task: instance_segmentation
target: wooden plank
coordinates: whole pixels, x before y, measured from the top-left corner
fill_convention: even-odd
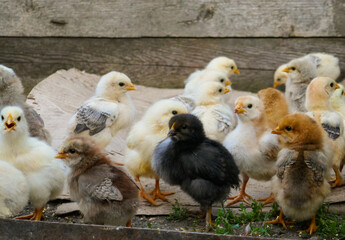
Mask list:
[[[40,37],[53,36],[76,37],[206,37],[287,37],[291,36],[306,37],[325,37],[344,36],[345,32],[343,17],[345,9],[344,0],[293,0],[289,1],[281,0],[272,1],[268,0],[192,0],[188,1],[170,0],[119,0],[113,1],[101,0],[97,1],[85,0],[28,0],[24,1],[0,0],[0,22],[1,36],[35,36]]]
[[[0,63],[13,68],[23,80],[28,92],[37,82],[60,69],[68,69],[74,67],[92,73],[103,74],[111,70],[121,71],[127,74],[135,83],[148,86],[172,88],[183,87],[183,83],[187,76],[196,69],[203,68],[213,57],[224,55],[234,59],[242,73],[232,77],[234,89],[245,90],[255,92],[265,87],[271,86],[274,71],[279,65],[297,57],[313,52],[325,52],[333,54],[339,58],[341,65],[341,69],[345,69],[345,38],[240,38],[152,38],[130,39],[68,38],[0,38]],[[341,79],[345,77],[344,70]]]

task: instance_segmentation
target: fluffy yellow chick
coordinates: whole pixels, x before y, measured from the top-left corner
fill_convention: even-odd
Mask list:
[[[274,88],[279,86],[280,85],[285,84],[288,78],[288,73],[287,73],[283,71],[287,66],[287,64],[282,64],[284,65],[279,66],[276,70],[274,74],[274,81],[273,86]]]
[[[238,98],[235,103],[235,113],[237,113],[238,121],[236,128],[227,135],[223,144],[229,151],[232,155],[242,175],[243,180],[241,190],[238,196],[229,198],[234,200],[228,203],[228,206],[238,202],[243,201],[249,204],[245,197],[251,198],[245,191],[246,186],[249,178],[253,178],[257,180],[268,181],[274,176],[276,172],[275,163],[277,154],[279,150],[279,145],[278,136],[271,134],[271,129],[269,129],[266,121],[266,117],[263,103],[261,102],[259,98],[252,96],[243,96]]]
[[[317,68],[318,76],[323,77],[328,77],[334,80],[335,80],[339,77],[340,73],[339,59],[336,57],[330,54],[322,53],[311,53],[307,55],[315,58],[315,60]]]
[[[307,89],[306,96],[306,106],[308,110],[316,120],[323,128],[328,137],[328,143],[333,156],[330,159],[330,165],[331,163],[336,174],[336,180],[333,185],[333,187],[336,187],[344,185],[343,181],[340,174],[339,168],[345,156],[345,141],[343,137],[344,126],[342,116],[333,109],[329,100],[332,95],[339,86],[333,79],[325,77],[320,77],[313,79]]]
[[[230,77],[234,74],[240,74],[240,73],[234,60],[223,56],[219,56],[221,57],[217,57],[211,60],[205,69],[213,70],[217,70],[225,73],[229,77]]]
[[[76,113],[72,117],[69,123],[69,136],[78,136],[91,137],[100,147],[105,148],[110,143],[112,139],[118,131],[127,127],[133,122],[135,114],[135,108],[130,98],[127,93],[127,91],[134,90],[136,89],[129,78],[123,73],[112,71],[102,76],[96,88],[95,95],[82,104],[83,105],[77,109]]]
[[[164,139],[165,139],[169,131],[169,127],[168,124],[171,117],[178,114],[187,113],[187,109],[184,104],[178,101],[169,99],[165,99],[157,102],[148,108],[142,119],[133,126],[130,131],[127,138],[127,150],[125,158],[126,160],[125,165],[129,171],[135,178],[135,180],[139,183],[140,191],[140,196],[148,201],[153,205],[157,205],[157,202],[153,201],[157,198],[167,201],[167,199],[163,196],[173,194],[171,193],[161,193],[159,186],[159,178],[152,168],[151,161],[154,150],[157,144]],[[153,194],[153,199],[146,193],[140,181],[140,177],[156,178],[156,184],[155,189],[150,193]]]
[[[277,173],[272,180],[272,189],[276,200],[281,209],[280,216],[275,220],[267,222],[272,224],[281,223],[285,229],[287,224],[294,224],[291,222],[285,222],[283,218],[283,214],[297,221],[302,221],[312,219],[310,226],[306,231],[311,234],[317,230],[315,219],[315,215],[317,211],[330,191],[330,187],[327,181],[328,170],[329,171],[327,158],[323,152],[323,136],[322,129],[314,119],[303,113],[296,113],[287,116],[280,122],[278,126],[272,133],[280,135],[284,141],[284,147],[279,153],[277,163]]]
[[[258,92],[258,96],[263,103],[264,104],[265,112],[267,119],[267,121],[269,128],[273,130],[278,124],[282,118],[289,114],[289,109],[288,105],[284,96],[279,90],[272,88],[265,88],[267,89],[263,89]]]
[[[23,111],[20,107],[9,106],[2,109],[1,113],[0,144],[0,159],[4,160],[11,164],[18,169],[23,172],[30,191],[29,199],[35,208],[33,214],[32,214],[18,218],[24,219],[39,220],[41,219],[44,206],[49,200],[54,198],[60,194],[64,186],[65,174],[62,162],[55,158],[55,151],[48,145],[44,142],[29,136],[28,127]]]
[[[0,167],[1,171],[0,178],[0,217],[10,217],[17,214],[22,211],[27,204],[29,200],[29,188],[25,177],[23,173],[10,164],[4,161],[0,160]]]
[[[199,119],[203,124],[205,133],[208,138],[221,142],[223,141],[228,133],[235,128],[236,124],[236,118],[234,114],[229,105],[224,103],[222,99],[230,90],[222,85],[221,83],[215,82],[206,82],[200,86],[196,94],[196,107],[191,113],[199,118]]]

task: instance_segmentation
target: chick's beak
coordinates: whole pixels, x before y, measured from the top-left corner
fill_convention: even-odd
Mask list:
[[[288,67],[286,67],[281,71],[283,72],[290,73],[290,69],[289,71]]]
[[[279,86],[281,84],[277,82],[274,82],[273,87],[275,88]]]
[[[61,150],[55,157],[55,158],[62,159],[66,159],[67,158],[66,154],[64,154]]]
[[[240,74],[240,72],[237,68],[234,72],[236,74]]]
[[[246,110],[242,108],[244,107],[241,105],[236,105],[234,112],[238,114],[242,114],[246,112]]]
[[[278,127],[271,132],[273,134],[281,135],[282,133]]]
[[[129,91],[132,90],[136,90],[136,86],[135,88],[134,84],[130,83],[128,87],[126,88],[128,92]]]
[[[227,86],[231,86],[232,84],[232,82],[230,81],[228,81],[224,84]]]
[[[229,88],[224,88],[224,94],[225,94],[231,91]]]
[[[168,133],[168,136],[173,136],[177,133],[175,133],[175,129],[174,128],[175,124],[174,122],[170,129]]]
[[[13,120],[13,118],[11,114],[10,113],[4,125],[6,126],[4,127],[8,130],[14,130],[15,126],[16,126],[16,124]]]
[[[335,90],[340,88],[341,87],[337,84],[335,84]]]

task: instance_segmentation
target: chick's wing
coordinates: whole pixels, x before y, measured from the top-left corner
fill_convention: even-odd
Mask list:
[[[327,159],[325,155],[321,152],[315,151],[305,151],[304,154],[305,160],[304,160],[308,168],[310,168],[313,172],[314,176],[314,180],[316,183],[316,184],[320,186],[323,182],[325,174],[326,174],[327,166]]]

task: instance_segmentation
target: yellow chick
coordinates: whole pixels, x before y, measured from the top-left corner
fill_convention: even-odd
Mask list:
[[[69,136],[78,136],[91,137],[100,147],[105,148],[111,141],[118,131],[127,127],[133,122],[135,114],[135,108],[130,98],[127,93],[127,91],[134,90],[136,89],[129,78],[125,74],[118,72],[112,71],[102,76],[96,88],[95,95],[83,103],[83,105],[77,109],[76,113],[74,114],[69,122]]]
[[[274,80],[273,87],[275,88],[279,86],[280,85],[285,84],[288,78],[288,73],[287,73],[283,71],[287,66],[287,64],[282,64],[284,65],[279,66],[276,70],[274,74]]]
[[[23,172],[30,191],[29,199],[35,208],[33,213],[27,216],[19,217],[21,219],[41,220],[44,205],[50,200],[59,195],[63,188],[65,177],[65,173],[63,165],[61,161],[55,158],[55,151],[48,145],[44,142],[29,136],[28,125],[23,111],[21,108],[13,106],[7,106],[1,111],[0,146],[0,159],[4,160],[11,164],[18,169]]]
[[[125,157],[125,165],[131,174],[135,177],[135,181],[139,182],[140,192],[140,196],[148,201],[153,205],[157,205],[157,202],[153,201],[157,198],[167,201],[164,195],[169,195],[173,193],[161,193],[159,185],[159,178],[152,168],[151,163],[152,156],[155,148],[159,142],[166,138],[169,131],[169,126],[168,124],[171,117],[183,113],[187,113],[187,109],[184,104],[178,101],[169,99],[164,99],[155,103],[150,107],[147,110],[142,119],[133,126],[130,131],[127,138],[127,151]],[[140,181],[140,177],[156,178],[156,182],[155,189],[150,193],[154,196],[152,198],[146,193]]]
[[[17,214],[22,211],[27,204],[29,200],[29,187],[26,181],[26,179],[23,173],[10,164],[4,161],[0,160],[0,167],[1,171],[0,178],[0,217],[10,217]]]
[[[234,114],[229,105],[224,103],[223,98],[230,90],[222,85],[221,83],[213,82],[206,82],[200,86],[196,94],[196,107],[191,113],[199,118],[199,119],[203,124],[205,133],[208,138],[221,142],[223,141],[228,133],[235,128],[236,124],[236,118]]]
[[[335,90],[340,88],[339,86],[333,79],[325,77],[318,77],[313,79],[307,89],[306,94],[306,108],[323,128],[328,137],[328,143],[332,154],[326,155],[331,157],[330,161],[336,174],[336,180],[333,185],[333,187],[338,187],[344,185],[343,181],[340,174],[339,168],[345,156],[345,141],[343,137],[344,125],[343,120],[340,114],[335,111],[332,107],[329,99],[330,99]]]
[[[317,68],[318,76],[323,77],[328,77],[334,80],[335,80],[339,77],[340,73],[339,59],[336,57],[330,54],[322,53],[311,53],[307,55],[315,58],[315,60]]]
[[[279,150],[279,145],[278,136],[271,134],[271,129],[269,129],[267,122],[263,103],[261,102],[259,98],[252,96],[243,96],[236,99],[235,105],[235,113],[237,113],[238,121],[236,128],[227,135],[223,143],[232,155],[242,175],[243,180],[241,190],[239,195],[229,199],[235,199],[227,204],[228,206],[238,202],[243,201],[249,204],[245,197],[251,198],[245,191],[246,186],[249,178],[253,178],[257,180],[268,181],[274,176],[276,172],[275,163],[277,154]],[[270,198],[261,200],[269,200]]]
[[[206,67],[205,69],[213,70],[217,70],[225,73],[229,78],[234,74],[240,74],[240,73],[234,60],[223,56],[221,56],[213,59],[212,59]]]
[[[317,122],[304,113],[297,113],[286,116],[272,133],[280,135],[284,141],[283,148],[278,154],[277,167],[277,173],[272,180],[272,189],[276,200],[281,209],[280,214],[276,220],[267,222],[273,224],[281,223],[285,229],[287,225],[294,223],[284,221],[283,215],[298,221],[302,221],[312,219],[310,226],[306,231],[311,234],[317,230],[315,219],[315,215],[326,197],[330,192],[330,187],[327,181],[327,177],[329,169],[327,157],[323,154],[323,134],[321,128]]]

